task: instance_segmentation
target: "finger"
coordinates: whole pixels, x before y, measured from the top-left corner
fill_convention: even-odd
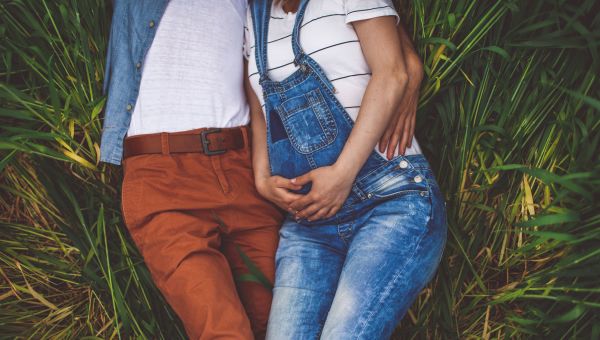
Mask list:
[[[391,137],[393,130],[391,127],[387,127],[385,131],[379,142],[379,150],[381,153],[385,152],[386,149],[388,145],[390,137]]]
[[[416,115],[413,115],[411,118],[411,122],[409,130],[409,135],[407,147],[412,147],[412,142],[414,137],[414,133],[416,124]]]
[[[314,221],[322,219],[328,214],[331,209],[330,207],[324,207],[319,210],[314,214],[310,216],[307,217],[307,220],[310,221]]]
[[[395,132],[398,121],[400,118],[401,114],[401,110],[398,110],[397,114],[393,117],[391,121],[380,140],[379,145],[379,150],[382,154],[388,148],[389,144],[389,140],[390,138],[393,134]]]
[[[406,147],[409,135],[408,133],[409,127],[409,122],[407,122],[407,125],[406,125],[402,135],[402,137],[398,144],[399,152],[402,155],[404,155],[406,151]]]
[[[306,207],[313,203],[314,203],[314,199],[313,195],[307,194],[298,199],[293,201],[290,205],[291,208],[296,212],[303,210]]]
[[[403,119],[398,121],[398,123],[396,127],[395,133],[391,136],[387,151],[387,158],[389,159],[393,158],[403,131],[406,123],[404,116]]]
[[[311,182],[312,182],[312,176],[311,172],[309,172],[305,174],[292,179],[291,178],[291,183],[302,186]]]
[[[303,187],[301,185],[295,184],[289,179],[277,176],[275,179],[275,185],[280,188],[283,188],[291,190],[299,190]]]
[[[313,215],[321,209],[324,207],[319,203],[313,203],[297,213],[295,215],[297,219],[304,219],[308,217]]]
[[[286,192],[280,194],[279,199],[287,205],[286,210],[289,207],[296,201],[303,197],[303,195],[296,194],[289,192],[286,191]]]
[[[331,207],[325,216],[325,218],[330,218],[334,216],[339,210],[339,207],[335,206],[334,206],[332,207]]]

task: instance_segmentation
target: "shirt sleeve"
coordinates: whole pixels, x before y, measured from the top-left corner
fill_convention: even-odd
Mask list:
[[[394,7],[392,0],[344,0],[344,8],[346,16],[346,23],[348,24],[357,21],[370,19],[385,16],[395,16],[399,23],[399,16]]]

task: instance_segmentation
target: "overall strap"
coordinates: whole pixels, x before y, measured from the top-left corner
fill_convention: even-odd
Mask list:
[[[272,0],[251,0],[251,11],[255,41],[255,53],[257,68],[260,77],[259,84],[268,79],[267,51],[268,37],[268,27],[270,19],[270,15]]]
[[[292,46],[294,54],[294,64],[302,69],[308,66],[313,70],[315,74],[321,81],[321,83],[334,92],[336,91],[333,85],[319,65],[309,55],[304,53],[300,43],[300,32],[303,20],[309,1],[310,0],[302,0],[299,8],[297,14],[293,32],[292,35]]]
[[[299,36],[304,16],[309,0],[301,0],[296,16],[296,18],[292,34],[292,45],[294,56],[294,61],[295,65],[298,65],[298,62],[304,53],[300,44]]]

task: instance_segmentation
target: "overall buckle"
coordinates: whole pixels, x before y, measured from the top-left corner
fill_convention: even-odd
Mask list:
[[[213,129],[209,130],[201,131],[200,136],[204,154],[209,156],[213,155],[217,155],[225,153],[228,150],[224,149],[212,150],[209,149],[210,141],[207,137],[210,134],[217,133],[221,132],[221,129]]]

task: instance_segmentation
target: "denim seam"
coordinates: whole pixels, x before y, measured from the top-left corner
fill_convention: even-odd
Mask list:
[[[357,325],[355,332],[355,339],[359,339],[374,317],[375,311],[379,310],[384,303],[384,299],[389,296],[391,292],[396,285],[401,274],[408,265],[413,263],[415,259],[416,250],[420,248],[423,241],[425,237],[426,232],[424,230],[421,234],[418,242],[411,253],[412,254],[410,258],[401,269],[398,269],[390,281],[390,282],[382,294],[380,294],[378,303],[374,307],[378,308],[372,308],[368,315],[367,320]],[[431,220],[426,223],[429,224]],[[357,330],[359,334],[356,334]]]
[[[428,196],[432,195],[427,191],[429,190],[403,190],[396,192],[386,195],[379,195],[375,193],[372,193],[373,197],[384,199],[396,198],[399,197],[411,194],[418,194],[427,193],[427,197]]]
[[[412,163],[403,156],[399,155],[390,160],[385,160],[385,162],[379,166],[373,169],[366,174],[363,175],[356,181],[362,183],[362,179],[370,177],[373,173],[384,171],[382,170],[387,170],[387,167],[390,167],[395,168],[396,166],[397,160],[404,160],[408,162],[408,167],[404,170],[407,171],[413,169]]]
[[[410,170],[412,170],[413,169],[408,169],[398,174],[386,177],[390,177],[386,179],[381,183],[378,183],[378,181],[385,178],[386,176],[384,176],[375,182],[376,186],[372,187],[368,187],[366,184],[361,182],[361,184],[365,185],[365,189],[369,189],[367,191],[371,192],[375,192],[383,187],[389,182],[397,178],[398,177],[405,176],[408,178],[413,177],[414,179],[414,176],[410,176]],[[387,170],[389,169],[383,169],[383,171]],[[417,172],[417,174],[419,174],[420,175],[421,174]],[[407,180],[410,182],[410,179]],[[388,170],[392,170],[394,169],[390,169]]]

